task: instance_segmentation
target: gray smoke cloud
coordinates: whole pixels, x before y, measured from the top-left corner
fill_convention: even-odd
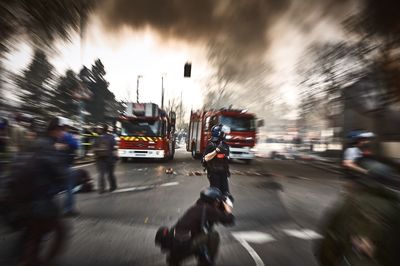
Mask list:
[[[256,62],[256,55],[262,53],[269,44],[265,34],[266,30],[276,17],[290,5],[290,0],[224,0],[220,1],[212,0],[173,0],[169,1],[163,0],[154,1],[142,0],[105,0],[99,7],[98,11],[106,28],[110,31],[117,31],[124,26],[128,26],[134,29],[141,29],[148,27],[156,30],[162,37],[186,40],[190,42],[206,42],[210,48],[209,56],[214,64],[218,67],[222,67],[219,74],[228,79],[238,79],[243,75],[243,71]]]
[[[211,93],[206,94],[205,102],[215,107],[226,106],[233,104],[237,106],[251,106],[258,101],[264,108],[262,112],[267,113],[265,109],[265,101],[272,101],[268,96],[275,88],[266,81],[274,67],[273,62],[269,62],[268,57],[275,52],[269,48],[275,39],[288,34],[285,27],[296,27],[296,34],[307,36],[311,34],[318,23],[325,20],[339,25],[343,19],[357,0],[208,0],[99,0],[99,4],[96,13],[100,18],[106,30],[116,32],[125,27],[129,27],[135,30],[150,28],[166,39],[179,39],[191,43],[195,42],[207,45],[209,62],[216,67],[215,84],[209,88]],[[277,25],[281,25],[282,30],[269,35],[269,31]],[[299,42],[298,45],[306,47],[313,41],[318,41],[314,36],[315,40]],[[215,102],[216,89],[226,93],[216,99],[221,101]],[[263,102],[264,94],[268,99]],[[292,38],[299,40],[298,36]]]

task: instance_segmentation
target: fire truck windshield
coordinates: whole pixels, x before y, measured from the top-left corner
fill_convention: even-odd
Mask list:
[[[224,125],[230,127],[231,131],[254,131],[255,129],[255,121],[253,118],[249,117],[239,117],[225,116],[221,116],[221,118],[220,122]]]
[[[161,136],[162,130],[162,125],[161,121],[157,120],[150,121],[130,120],[131,121],[125,120],[127,121],[121,121],[121,135],[124,136],[151,136],[149,137]]]

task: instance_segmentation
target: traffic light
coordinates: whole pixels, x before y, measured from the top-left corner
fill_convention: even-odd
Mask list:
[[[191,63],[185,63],[184,68],[184,77],[191,77],[191,67],[192,67]]]

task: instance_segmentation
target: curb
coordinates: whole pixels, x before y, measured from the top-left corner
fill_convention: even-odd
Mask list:
[[[296,162],[311,166],[312,167],[319,169],[328,171],[332,173],[339,174],[343,174],[342,168],[341,167],[337,165],[332,163],[328,163],[320,161],[314,160],[295,160]]]

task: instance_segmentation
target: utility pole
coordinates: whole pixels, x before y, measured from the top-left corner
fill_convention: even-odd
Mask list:
[[[137,88],[136,92],[137,96],[137,103],[139,103],[139,79],[143,77],[142,75],[138,75],[137,78]]]
[[[164,75],[162,75],[161,80],[162,78],[161,89],[162,89],[161,96],[161,109],[164,109]]]
[[[182,109],[183,101],[182,90],[181,92],[180,107],[180,129],[182,129],[183,123]]]

